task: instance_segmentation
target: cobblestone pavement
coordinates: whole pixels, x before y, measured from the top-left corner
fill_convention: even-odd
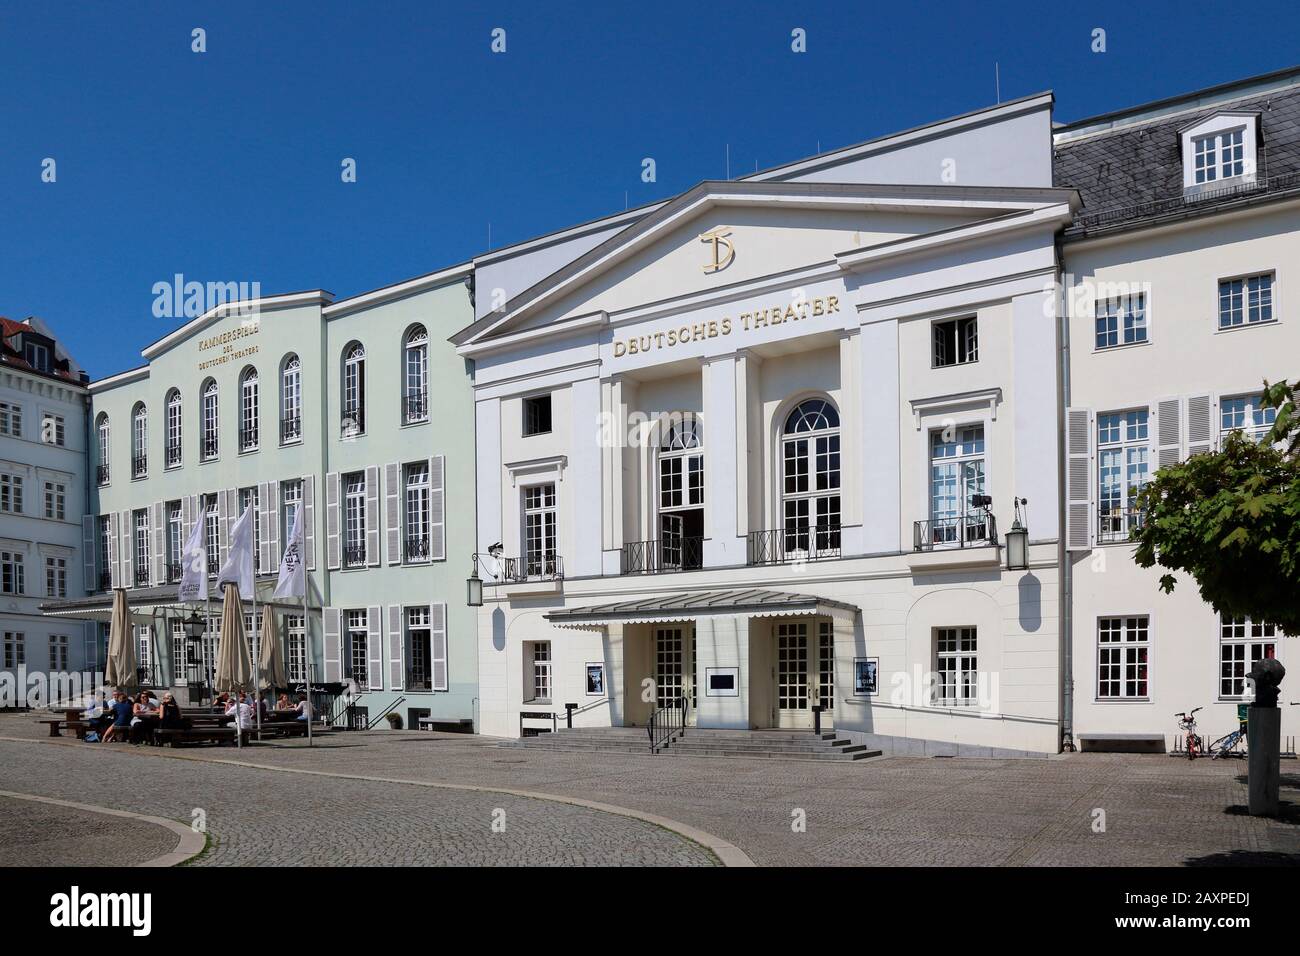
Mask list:
[[[347,862],[355,849],[366,861],[409,861],[412,841],[371,840],[373,827],[418,831],[437,793],[420,790],[411,809],[394,785],[224,767],[211,761],[243,760],[275,768],[463,785],[509,788],[589,799],[660,815],[698,828],[737,845],[760,865],[1089,865],[1300,864],[1300,764],[1283,761],[1283,820],[1248,817],[1243,761],[1188,761],[1163,756],[1078,754],[1043,760],[888,757],[849,763],[546,752],[499,746],[489,738],[422,732],[335,733],[310,749],[297,741],[258,746],[237,754],[229,748],[153,751],[130,761],[155,761],[154,776],[188,792],[243,786],[267,829],[276,833],[282,816],[327,814],[340,849],[321,860]],[[91,745],[41,746],[0,742],[0,789],[10,760],[40,765],[22,773],[28,788],[49,786],[51,769],[66,776],[66,749]],[[461,837],[477,849],[484,841],[472,809],[470,830],[451,828],[449,854]],[[295,848],[276,836],[263,861],[292,861]],[[0,736],[36,736],[32,730],[0,717]],[[247,862],[248,854],[217,851],[221,862]],[[476,849],[466,849],[463,862],[490,862]],[[286,793],[302,801],[303,808],[283,810]],[[545,819],[566,810],[548,805],[536,812]],[[594,839],[616,838],[626,822]],[[481,795],[488,804],[500,805],[507,798]],[[171,755],[192,765],[172,767]]]
[[[177,847],[177,836],[158,825],[108,816],[87,811],[0,796],[0,867],[39,866],[132,866],[171,852]]]

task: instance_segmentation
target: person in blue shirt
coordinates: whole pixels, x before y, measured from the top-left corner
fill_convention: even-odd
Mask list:
[[[112,724],[101,737],[101,742],[106,742],[116,737],[125,737],[129,734],[130,724],[133,714],[133,705],[122,691],[116,691],[113,696],[113,702],[108,709],[112,715]]]

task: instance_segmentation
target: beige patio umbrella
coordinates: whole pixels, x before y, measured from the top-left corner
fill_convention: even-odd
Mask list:
[[[265,691],[288,687],[288,683],[273,609],[269,605],[264,608],[262,615],[259,658],[260,664],[260,689]]]
[[[244,616],[237,586],[232,582],[225,583],[217,666],[214,683],[217,692],[248,691],[252,684],[252,672],[251,657],[244,629]]]
[[[115,589],[111,613],[108,651],[105,665],[104,683],[117,689],[138,687],[138,676],[133,632],[125,589]]]

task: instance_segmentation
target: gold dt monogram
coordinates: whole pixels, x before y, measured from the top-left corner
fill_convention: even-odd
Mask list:
[[[700,242],[712,243],[713,261],[704,265],[703,270],[706,274],[719,271],[727,267],[733,261],[735,252],[731,241],[725,237],[731,234],[730,227],[721,226],[713,230],[699,235]]]

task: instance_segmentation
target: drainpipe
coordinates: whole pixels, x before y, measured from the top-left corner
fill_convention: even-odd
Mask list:
[[[1065,479],[1067,466],[1065,425],[1066,411],[1069,406],[1071,390],[1070,364],[1069,295],[1062,240],[1058,233],[1055,242],[1058,274],[1061,278],[1058,300],[1059,368],[1059,396],[1057,412],[1058,444],[1058,558],[1060,605],[1060,643],[1061,749],[1073,753],[1073,699],[1072,570],[1066,537],[1066,505]]]

